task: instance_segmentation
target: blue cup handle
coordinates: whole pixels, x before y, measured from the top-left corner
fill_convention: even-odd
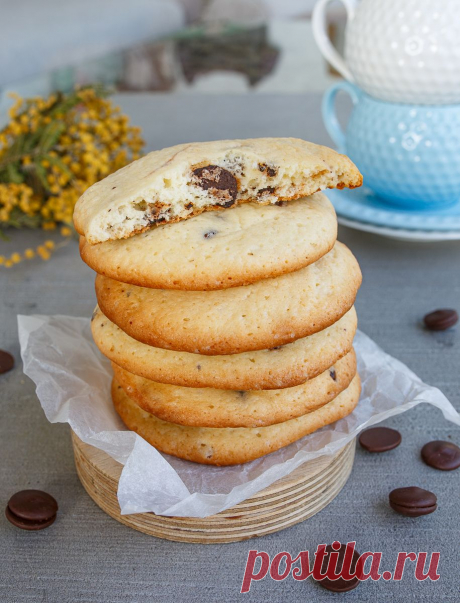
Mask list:
[[[361,99],[361,90],[354,85],[345,81],[336,84],[326,91],[323,97],[322,106],[322,115],[325,126],[330,136],[341,153],[346,153],[346,136],[338,120],[335,106],[335,102],[338,92],[343,91],[348,93],[352,99],[353,105],[357,105]]]

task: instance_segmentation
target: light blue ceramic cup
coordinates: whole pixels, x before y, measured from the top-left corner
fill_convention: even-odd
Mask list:
[[[347,154],[363,174],[365,186],[369,187],[382,199],[392,204],[411,209],[440,209],[460,200],[460,105],[430,106],[389,103],[376,100],[348,82],[340,82],[327,91],[323,99],[323,117],[325,125],[340,152]],[[346,91],[352,99],[353,107],[345,132],[340,126],[335,109],[335,98],[339,91]]]

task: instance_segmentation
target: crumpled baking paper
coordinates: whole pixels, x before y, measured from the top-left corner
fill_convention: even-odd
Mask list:
[[[440,409],[448,420],[460,425],[460,416],[451,404],[439,390],[424,383],[402,363],[383,352],[373,341],[361,332],[357,333],[355,340],[359,371],[363,385],[361,400],[356,409],[347,417],[310,435],[283,449],[247,464],[230,467],[203,466],[160,453],[139,436],[125,428],[112,406],[110,392],[112,373],[109,361],[101,355],[92,339],[89,319],[64,316],[18,316],[19,336],[25,373],[35,382],[37,394],[49,422],[67,422],[81,440],[104,451],[124,466],[119,483],[118,498],[122,514],[149,512],[170,516],[206,517],[232,507],[286,475],[308,460],[337,452],[363,429],[407,410],[422,402],[429,403]]]

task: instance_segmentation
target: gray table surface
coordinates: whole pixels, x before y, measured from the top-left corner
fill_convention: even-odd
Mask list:
[[[15,370],[0,377],[1,504],[5,506],[10,495],[23,488],[40,488],[54,494],[60,505],[58,520],[50,529],[35,533],[20,531],[0,517],[0,600],[7,602],[85,602],[92,603],[156,601],[237,601],[247,554],[253,547],[271,554],[288,550],[294,558],[300,550],[314,551],[319,543],[357,541],[357,551],[383,551],[382,569],[393,569],[398,551],[441,551],[439,582],[416,582],[410,561],[402,582],[368,581],[346,595],[348,601],[458,601],[459,533],[459,473],[439,473],[420,462],[420,446],[432,439],[451,439],[460,444],[460,432],[433,408],[423,405],[386,423],[401,430],[404,440],[397,450],[375,456],[358,449],[353,473],[343,491],[326,509],[308,521],[281,532],[251,541],[211,546],[171,543],[135,532],[106,516],[86,495],[75,474],[68,425],[49,425],[35,396],[33,383],[22,374],[16,323],[16,314],[64,314],[89,317],[95,304],[92,272],[79,260],[76,243],[71,243],[47,263],[24,263],[10,271],[0,270],[0,348],[12,351],[18,361]],[[426,312],[439,307],[459,307],[460,283],[459,259],[460,243],[421,244],[398,242],[342,228],[339,237],[354,251],[362,267],[364,281],[356,304],[362,329],[387,351],[402,361],[429,383],[438,386],[459,409],[460,405],[460,345],[458,332],[428,333],[421,328],[420,319]],[[188,141],[225,138],[267,136],[297,136],[321,143],[331,143],[321,123],[319,96],[201,96],[119,95],[118,102],[143,129],[150,149]],[[246,601],[324,601],[337,597],[311,582],[273,581],[269,577],[253,585]],[[435,514],[417,519],[402,518],[391,511],[386,503],[389,490],[406,485],[424,486],[438,494],[439,508]],[[14,246],[21,249],[39,240],[38,233],[23,232],[15,236]]]

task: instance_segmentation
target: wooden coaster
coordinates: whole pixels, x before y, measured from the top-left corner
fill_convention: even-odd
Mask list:
[[[123,467],[104,452],[82,442],[72,431],[72,440],[77,473],[86,491],[101,509],[121,523],[147,534],[174,541],[208,544],[240,541],[278,531],[310,518],[333,500],[344,486],[352,470],[355,451],[355,439],[334,455],[321,457],[303,464],[293,472],[250,498],[221,513],[206,518],[170,517],[146,513],[121,515],[117,497],[118,482]]]

